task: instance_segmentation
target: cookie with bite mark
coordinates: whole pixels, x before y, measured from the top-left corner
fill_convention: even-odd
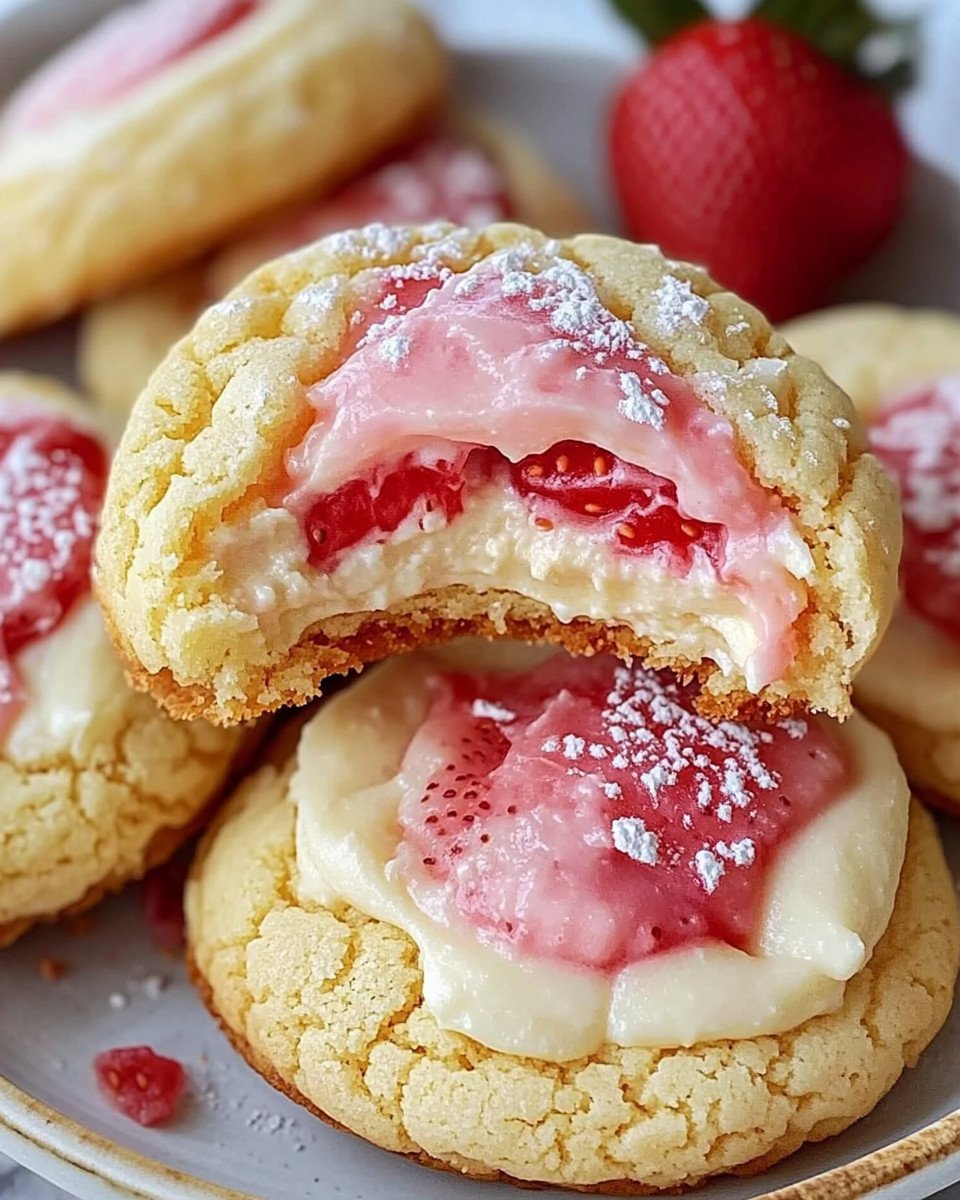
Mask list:
[[[27,79],[0,110],[0,285],[0,333],[50,321],[87,302],[182,263],[222,241],[244,223],[316,189],[335,186],[433,117],[447,89],[447,58],[425,19],[404,0],[142,0],[111,15]]]
[[[655,249],[595,235],[559,242],[517,225],[470,231],[439,225],[407,230],[376,226],[330,237],[267,265],[204,315],[161,365],[135,407],[113,470],[98,549],[98,589],[120,652],[134,680],[178,715],[235,721],[314,696],[325,677],[397,652],[467,633],[553,642],[585,655],[607,649],[702,678],[701,705],[715,713],[807,707],[845,715],[851,680],[885,627],[893,601],[900,532],[894,489],[864,443],[848,400],[815,365],[794,355],[758,313],[694,268],[664,259]]]
[[[872,1109],[929,1042],[949,1013],[958,960],[957,902],[932,819],[910,801],[891,747],[865,720],[718,726],[697,715],[686,689],[668,676],[601,660],[493,660],[470,647],[420,654],[377,667],[307,720],[295,751],[280,753],[240,788],[202,844],[187,891],[188,948],[195,984],[235,1047],[266,1080],[326,1121],[425,1165],[479,1177],[633,1194],[693,1186],[714,1174],[758,1172],[806,1143],[836,1134]],[[688,855],[689,838],[711,849]]]
[[[397,152],[330,195],[325,187],[308,204],[298,203],[214,253],[204,262],[93,306],[81,319],[78,351],[81,376],[87,391],[109,411],[124,421],[139,393],[172,344],[188,332],[198,315],[263,263],[330,232],[375,221],[398,224],[444,219],[473,226],[512,218],[558,236],[591,228],[591,218],[569,187],[526,139],[503,125],[470,116]]]
[[[251,731],[218,729],[202,721],[178,723],[127,685],[121,665],[112,649],[88,581],[94,535],[107,472],[109,448],[105,438],[76,398],[57,383],[24,375],[0,374],[0,792],[0,945],[8,944],[35,923],[82,910],[164,861],[197,826],[223,788],[239,753],[251,743]]]
[[[846,388],[867,421],[868,439],[900,488],[904,512],[904,551],[900,571],[901,601],[880,647],[855,680],[855,702],[891,735],[909,777],[928,799],[953,813],[960,812],[960,411],[960,319],[953,313],[875,305],[853,305],[810,315],[788,325],[783,334]]]

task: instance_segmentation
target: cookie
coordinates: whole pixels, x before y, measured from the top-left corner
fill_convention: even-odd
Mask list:
[[[523,227],[504,225],[477,232],[436,225],[413,231],[377,226],[335,236],[267,265],[205,314],[159,368],[135,407],[112,473],[98,553],[98,588],[119,648],[133,678],[175,713],[230,722],[314,696],[324,677],[401,650],[467,633],[557,642],[580,654],[605,649],[703,676],[702,705],[727,714],[753,704],[847,712],[849,682],[884,628],[893,599],[900,522],[890,481],[868,454],[847,399],[814,365],[793,355],[757,313],[694,268],[667,261],[654,249],[596,235],[558,243]]]
[[[848,390],[854,402],[869,419],[868,434],[879,456],[897,482],[903,496],[905,535],[901,574],[902,600],[883,642],[855,681],[856,702],[891,735],[909,778],[933,801],[953,812],[960,812],[960,485],[960,318],[950,313],[883,306],[852,306],[806,317],[786,328],[785,334]]]
[[[386,664],[323,706],[305,725],[295,757],[277,756],[242,785],[202,844],[186,894],[189,954],[196,986],[235,1047],[269,1082],[328,1122],[422,1163],[469,1175],[631,1193],[691,1186],[716,1173],[759,1171],[806,1143],[834,1135],[871,1110],[927,1045],[949,1013],[958,964],[958,923],[953,887],[932,820],[914,804],[907,837],[907,790],[888,741],[859,716],[840,727],[821,717],[807,728],[709,726],[669,677],[598,661],[513,662],[520,683],[500,690],[460,652],[439,680],[433,654]],[[793,831],[772,859],[768,813],[723,815],[725,772],[751,761],[763,800],[810,804],[822,784],[832,798],[805,820],[797,810],[786,818]],[[616,769],[606,742],[616,727],[647,755],[694,745],[709,760],[653,782],[651,763]],[[774,889],[746,949],[733,926],[704,940],[699,922],[743,911],[752,872]],[[715,847],[720,876],[679,851],[688,822]],[[840,785],[827,768],[839,740],[854,760],[853,774]],[[753,836],[724,843],[713,839],[744,822]],[[767,792],[762,773],[800,767]],[[602,828],[621,801],[647,819],[621,816]],[[604,676],[613,676],[617,701],[605,700]],[[519,890],[500,873],[515,869]],[[618,780],[622,797],[603,790]]]
[[[54,382],[6,373],[0,377],[0,620],[3,650],[0,666],[0,945],[7,944],[36,922],[83,909],[166,859],[197,824],[223,787],[236,756],[251,735],[239,729],[224,731],[202,722],[176,723],[127,685],[88,585],[93,536],[107,468],[106,444],[74,396]]]
[[[309,204],[296,206],[213,255],[204,265],[176,273],[95,306],[82,319],[79,342],[80,371],[85,387],[105,408],[123,420],[154,369],[174,342],[188,331],[199,314],[263,263],[332,231],[378,221],[397,224],[416,223],[442,218],[469,226],[512,218],[559,236],[591,227],[591,218],[568,187],[525,139],[506,127],[479,118],[464,118],[445,133],[431,135],[394,155],[330,196],[323,192]]]
[[[431,118],[443,98],[447,80],[446,58],[426,20],[401,0],[143,0],[107,19],[44,66],[15,93],[0,112],[0,262],[0,333],[54,319],[82,303],[184,262],[222,240],[243,223],[315,189],[334,186]]]
[[[797,352],[814,361],[847,392],[861,413],[868,415],[897,392],[960,371],[960,318],[956,314],[929,309],[910,309],[888,304],[847,304],[797,318],[784,326],[781,331]]]

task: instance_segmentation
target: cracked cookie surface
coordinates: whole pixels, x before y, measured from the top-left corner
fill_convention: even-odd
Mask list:
[[[251,220],[319,186],[334,186],[431,118],[442,100],[449,78],[445,53],[424,17],[402,0],[271,0],[221,34],[143,80],[127,93],[95,106],[69,106],[66,116],[44,127],[4,130],[0,155],[0,328],[5,332],[61,317],[83,303],[189,260]]]
[[[871,1110],[934,1036],[949,1011],[957,969],[958,925],[954,893],[933,821],[914,804],[907,854],[893,917],[868,966],[848,984],[841,1009],[781,1035],[662,1051],[606,1046],[592,1058],[557,1064],[493,1052],[464,1036],[443,1031],[423,1008],[416,948],[402,932],[345,907],[334,911],[297,899],[293,808],[288,795],[289,767],[274,761],[245,782],[202,846],[187,891],[188,936],[195,982],[235,1046],[268,1081],[325,1119],[381,1146],[431,1165],[481,1178],[502,1177],[611,1191],[643,1191],[689,1186],[712,1174],[760,1170],[808,1142],[831,1136]]]
[[[314,696],[323,677],[402,650],[467,633],[554,641],[579,654],[607,649],[642,656],[649,665],[687,668],[627,624],[581,618],[560,621],[547,605],[512,591],[453,586],[415,595],[381,610],[332,615],[279,635],[217,585],[222,573],[204,548],[224,522],[242,527],[262,498],[262,482],[283,470],[284,454],[300,441],[313,417],[306,390],[336,367],[346,317],[308,302],[328,280],[348,280],[370,267],[418,262],[426,255],[458,274],[504,248],[554,245],[524,227],[501,225],[472,233],[436,225],[405,233],[377,228],[329,238],[267,265],[205,314],[155,373],[134,409],[113,472],[98,551],[98,586],[117,644],[134,679],[175,713],[232,721]],[[561,244],[561,250],[591,277],[609,310],[628,316],[637,338],[694,388],[704,405],[731,424],[738,456],[756,481],[789,509],[814,564],[807,604],[796,624],[800,652],[786,675],[762,691],[763,702],[783,710],[803,704],[838,713],[847,712],[849,681],[885,626],[893,603],[900,532],[898,507],[889,481],[865,445],[847,398],[813,364],[796,356],[758,313],[695,268],[666,260],[655,250],[607,237],[582,236]],[[720,713],[734,713],[753,701],[740,670],[722,671],[705,660],[691,665],[705,678],[704,702]],[[663,314],[664,295],[688,301]],[[303,593],[308,579],[290,579],[289,591]],[[291,611],[287,626],[310,610]],[[278,603],[286,620],[281,580]]]

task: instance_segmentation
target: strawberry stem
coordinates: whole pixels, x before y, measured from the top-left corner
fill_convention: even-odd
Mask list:
[[[864,0],[759,0],[750,15],[787,29],[808,41],[824,54],[865,79],[889,92],[893,92],[909,86],[913,79],[913,67],[917,45],[917,25],[915,21],[889,21],[872,12]]]
[[[710,13],[700,0],[613,0],[614,7],[636,28],[650,45],[656,46],[688,26],[710,19]]]

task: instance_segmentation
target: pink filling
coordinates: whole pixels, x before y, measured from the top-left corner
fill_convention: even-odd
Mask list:
[[[759,647],[750,672],[759,687],[782,675],[796,654],[794,622],[806,603],[803,589],[781,563],[793,525],[778,499],[754,482],[737,457],[733,430],[601,303],[587,274],[563,259],[536,275],[520,268],[505,254],[459,277],[426,261],[376,272],[370,295],[347,330],[341,365],[308,392],[317,416],[303,443],[288,455],[289,487],[283,502],[301,518],[318,569],[334,569],[337,553],[367,540],[385,541],[406,517],[439,508],[453,521],[476,485],[493,477],[522,494],[543,537],[572,519],[592,521],[609,542],[624,553],[655,553],[683,575],[694,565],[719,579],[743,600],[757,630]]]
[[[904,524],[904,544],[901,562],[901,577],[904,594],[912,609],[951,637],[960,640],[960,377],[953,377],[909,394],[881,411],[870,428],[871,447],[900,487]]]
[[[93,542],[107,475],[107,456],[100,443],[59,416],[19,403],[0,402],[0,734],[10,727],[24,699],[14,663],[15,654],[54,630],[78,598],[88,594]]]
[[[242,244],[243,258],[263,262],[336,231],[356,228],[375,222],[396,225],[417,224],[443,219],[462,226],[477,227],[507,219],[512,212],[502,174],[478,146],[450,135],[440,135],[423,140],[403,154],[353,180],[333,196],[280,221]]]
[[[784,844],[842,793],[850,774],[840,746],[822,725],[790,720],[771,726],[712,723],[695,713],[692,690],[665,674],[627,667],[608,657],[582,661],[559,655],[529,673],[435,676],[431,712],[407,748],[402,771],[413,778],[425,762],[438,764],[422,791],[407,793],[399,814],[402,838],[394,865],[422,909],[443,923],[456,916],[501,950],[612,972],[656,953],[714,939],[748,951],[755,943],[771,870]]]
[[[129,94],[158,73],[245,19],[263,0],[145,0],[108,17],[44,65],[14,93],[0,116],[0,126],[6,133],[23,133],[50,127],[74,113],[104,106]]]

